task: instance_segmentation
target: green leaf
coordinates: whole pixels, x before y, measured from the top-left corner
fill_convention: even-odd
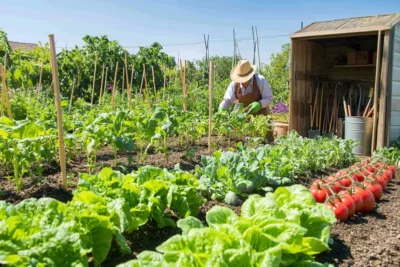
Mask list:
[[[204,226],[200,220],[194,217],[190,216],[189,217],[182,219],[180,219],[177,223],[177,227],[179,227],[182,231],[182,235],[186,235],[191,229],[198,228],[204,228]]]
[[[230,209],[226,207],[216,206],[215,206],[209,210],[206,215],[206,220],[207,222],[210,226],[216,224],[232,224],[234,221],[238,219],[238,216]]]

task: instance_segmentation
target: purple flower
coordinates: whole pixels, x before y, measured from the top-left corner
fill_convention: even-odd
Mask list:
[[[114,85],[110,84],[108,86],[108,90],[112,90],[113,86]]]
[[[288,111],[288,107],[284,102],[280,102],[278,103],[271,109],[272,113],[287,113]]]

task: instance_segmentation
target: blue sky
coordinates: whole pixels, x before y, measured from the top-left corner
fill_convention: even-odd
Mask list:
[[[131,52],[137,52],[137,46],[146,46],[156,41],[162,44],[165,52],[174,56],[189,60],[202,58],[205,54],[205,44],[173,45],[203,42],[203,34],[210,34],[210,55],[233,55],[232,29],[234,28],[239,39],[252,37],[251,26],[257,26],[260,39],[261,62],[268,62],[271,54],[279,51],[282,45],[290,41],[288,35],[299,29],[302,20],[305,26],[315,21],[319,21],[350,17],[400,12],[400,0],[346,0],[326,1],[322,0],[282,1],[206,0],[200,1],[162,0],[116,0],[112,1],[96,0],[70,0],[66,1],[52,0],[35,1],[31,0],[1,0],[0,5],[0,28],[7,32],[9,40],[24,42],[48,42],[48,33],[55,33],[57,47],[70,47],[74,45],[82,45],[82,37],[86,35],[108,35],[110,39],[117,40]],[[238,43],[242,57],[253,60],[252,40],[243,40]]]

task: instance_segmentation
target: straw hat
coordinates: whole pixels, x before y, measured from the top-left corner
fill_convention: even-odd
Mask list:
[[[230,76],[233,82],[242,83],[246,82],[251,79],[256,72],[256,68],[258,68],[254,65],[251,65],[249,61],[247,60],[240,60],[236,66],[231,70]]]

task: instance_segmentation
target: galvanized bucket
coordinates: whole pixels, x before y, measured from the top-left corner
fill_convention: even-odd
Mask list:
[[[364,156],[369,156],[371,153],[372,131],[373,129],[373,118],[371,117],[349,116],[351,117],[345,117],[345,139],[348,140],[352,139],[360,143],[353,148],[353,152],[357,155]]]

